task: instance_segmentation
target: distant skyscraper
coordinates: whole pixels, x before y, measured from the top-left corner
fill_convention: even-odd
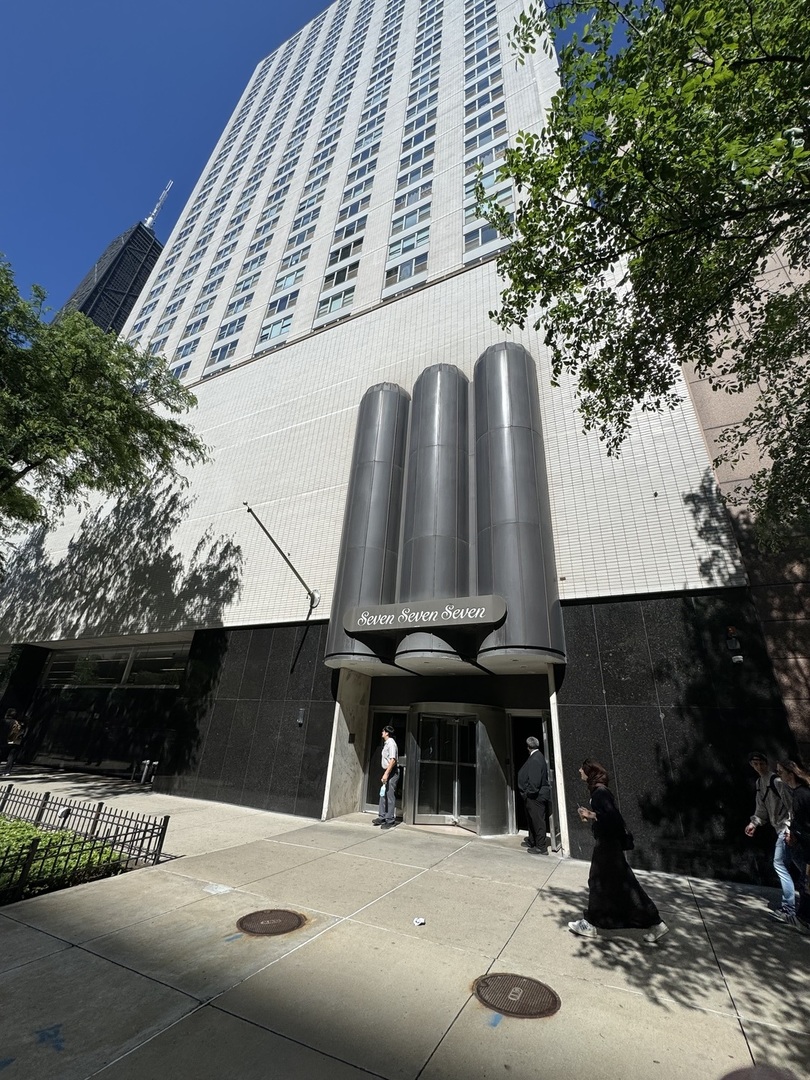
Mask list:
[[[151,226],[168,191],[168,186],[155,209],[144,223],[139,222],[111,242],[63,307],[62,313],[73,310],[79,310],[105,331],[120,333],[163,249]]]

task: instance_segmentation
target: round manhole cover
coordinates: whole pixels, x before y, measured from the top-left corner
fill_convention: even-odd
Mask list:
[[[300,928],[305,922],[305,917],[296,912],[283,909],[270,909],[253,912],[242,917],[237,922],[238,929],[243,932],[255,935],[282,935]]]
[[[537,1018],[551,1016],[561,1008],[561,1001],[558,995],[548,986],[534,979],[507,973],[484,975],[475,981],[473,991],[476,997],[487,1007],[504,1015],[519,1018]]]

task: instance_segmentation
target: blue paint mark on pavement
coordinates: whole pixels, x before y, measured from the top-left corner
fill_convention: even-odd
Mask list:
[[[244,935],[241,933],[236,933],[224,938],[224,942],[231,942],[240,939]]]
[[[497,1027],[501,1022],[503,1018],[503,1014],[495,1013],[489,1022],[490,1026]]]
[[[35,1032],[37,1039],[37,1043],[41,1045],[51,1045],[54,1050],[59,1052],[64,1049],[64,1040],[61,1033],[62,1024],[58,1024]]]
[[[6,1058],[4,1059],[0,1059],[0,1070],[4,1069],[8,1066],[14,1063],[15,1058]]]

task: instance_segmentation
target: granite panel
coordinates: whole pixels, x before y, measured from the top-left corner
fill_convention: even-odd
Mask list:
[[[274,632],[272,627],[263,627],[252,630],[238,696],[242,699],[261,698],[267,664],[272,647]]]
[[[267,659],[264,682],[262,690],[262,699],[282,701],[287,695],[287,688],[294,652],[296,627],[290,626],[274,627],[271,651]]]
[[[321,623],[320,628],[320,638],[317,653],[317,661],[315,666],[312,689],[312,701],[335,701],[332,684],[333,673],[331,669],[326,667],[323,661],[327,639],[328,623]]]
[[[609,705],[655,705],[657,700],[647,643],[647,639],[640,603],[611,603],[594,605],[594,613],[605,694],[605,702]]]
[[[335,704],[330,701],[324,702],[314,701],[309,705],[305,736],[307,745],[328,756],[331,742],[335,710]]]
[[[218,699],[231,698],[237,699],[244,670],[251,634],[251,630],[233,630],[228,632],[227,650],[222,667],[221,677],[216,691]]]
[[[778,705],[780,698],[755,608],[747,590],[726,590],[722,593],[693,597],[693,603],[697,621],[705,646],[705,668],[714,683],[717,705],[721,707],[736,707],[747,711],[752,708]],[[728,627],[734,627],[743,658],[742,664],[731,661],[733,653],[728,646]]]
[[[714,683],[706,671],[706,646],[698,622],[692,598],[688,597],[647,599],[640,602],[659,705],[688,704],[702,706],[712,706],[716,704]]]
[[[215,701],[203,745],[195,790],[198,797],[213,797],[209,792],[218,785],[236,706],[236,700]],[[197,789],[202,785],[206,792],[205,796]]]
[[[287,699],[297,698],[306,701],[311,699],[316,666],[321,666],[322,660],[320,649],[320,626],[308,624],[302,627],[295,628],[295,642],[286,693]]]
[[[328,761],[328,754],[319,748],[307,745],[304,749],[302,756],[294,813],[320,818],[322,810]]]
[[[299,709],[308,707],[308,702],[300,700],[286,700],[281,711],[281,722],[272,774],[270,780],[267,808],[272,810],[281,811],[281,805],[287,806],[286,812],[293,812],[298,787],[302,756],[305,744],[305,727],[297,724]]]
[[[282,707],[279,702],[263,700],[258,704],[256,725],[247,763],[241,795],[238,801],[244,805],[265,808],[275,759],[276,747],[282,719]]]
[[[602,762],[611,775],[614,771],[606,707],[563,705],[559,709],[561,751],[565,770],[564,781],[567,794],[568,819],[572,857],[590,859],[593,844],[590,829],[581,823],[576,812],[577,804],[587,805],[588,796],[587,789],[579,777],[578,770],[583,760],[588,756]]]
[[[604,693],[594,617],[593,604],[576,605],[563,605],[563,614],[567,661],[561,686],[558,690],[558,702],[566,704],[600,706],[604,704]]]
[[[692,707],[670,707],[662,710],[664,728],[671,766],[670,776],[655,794],[650,794],[643,811],[649,821],[657,824],[657,841],[662,869],[686,869],[700,876],[737,876],[744,880],[755,880],[759,874],[756,849],[744,834],[744,828],[753,810],[754,775],[747,762],[747,755],[752,746],[753,733],[735,711]],[[679,820],[682,828],[674,827]]]
[[[671,770],[664,729],[659,709],[652,707],[630,707],[608,708],[608,719],[614,756],[615,773],[611,784],[628,827],[634,834],[636,846],[629,860],[635,865],[649,867],[655,865],[654,853],[658,832],[663,824],[672,836],[683,836],[679,809],[673,805],[671,819],[664,822],[661,818],[661,794],[669,788],[671,781]]]
[[[257,723],[259,702],[254,700],[238,700],[236,704],[228,742],[225,752],[217,798],[225,801],[236,802],[240,800]]]

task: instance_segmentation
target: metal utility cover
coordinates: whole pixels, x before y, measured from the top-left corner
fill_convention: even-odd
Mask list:
[[[487,1007],[504,1015],[517,1018],[538,1018],[552,1016],[561,1008],[561,1000],[554,990],[545,984],[537,980],[510,973],[499,973],[482,976],[474,982],[473,991],[478,1000]]]
[[[301,927],[306,922],[305,917],[296,912],[283,909],[268,909],[250,913],[240,918],[237,923],[238,930],[253,935],[282,935],[293,931]]]

